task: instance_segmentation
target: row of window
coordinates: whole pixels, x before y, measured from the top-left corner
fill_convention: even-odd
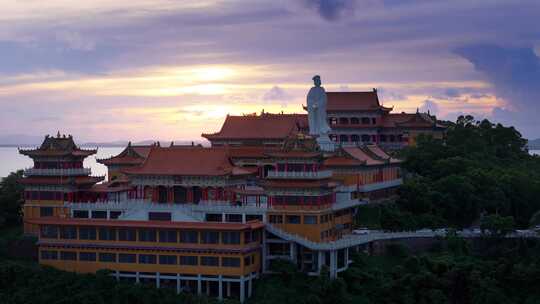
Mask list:
[[[58,260],[71,261],[92,262],[121,263],[157,264],[164,265],[201,266],[212,266],[233,267],[240,267],[240,258],[236,257],[196,256],[188,256],[144,254],[117,253],[103,252],[81,252],[65,251],[41,250],[40,254],[41,260]],[[254,263],[254,255],[244,257],[244,265],[248,266]]]
[[[202,232],[186,230],[179,231],[175,230],[120,228],[106,228],[86,227],[62,226],[45,225],[41,227],[41,237],[46,238],[74,239],[87,240],[124,241],[157,242],[174,243],[180,243],[225,244],[241,244],[241,233],[234,231],[225,231],[221,232],[215,231],[202,231]],[[246,243],[259,241],[259,231],[253,232],[244,232],[244,239]]]
[[[315,171],[319,168],[317,164],[312,164],[292,163],[288,163],[286,164],[282,163],[278,163],[277,166],[277,171],[284,172],[282,171],[295,172],[310,172]]]
[[[205,220],[209,222],[236,222],[241,223],[242,221],[242,214],[225,214],[225,219],[223,218],[223,214],[221,213],[207,213],[205,216]],[[246,214],[246,222],[252,221],[256,220],[263,221],[263,216],[259,214]]]
[[[350,135],[344,134],[339,135],[335,134],[330,134],[329,136],[331,140],[335,141],[344,142],[377,142],[377,135],[370,135],[366,134],[360,135],[354,134]],[[379,135],[378,142],[402,142],[403,140],[402,135]]]
[[[272,203],[278,204],[297,205],[304,204],[309,205],[324,204],[328,204],[333,203],[333,195],[325,195],[321,196],[272,196],[271,199]]]
[[[328,119],[330,125],[341,124],[349,124],[356,125],[362,123],[360,124],[366,125],[373,124],[373,125],[377,124],[377,119],[374,117],[361,117],[363,118],[353,117],[349,118],[345,117],[335,118],[337,117],[332,117]]]
[[[37,169],[62,169],[79,168],[83,168],[83,162],[78,161],[74,162],[63,161],[61,162],[57,161],[47,162],[40,161],[38,162],[34,162],[34,168]]]
[[[99,210],[95,210],[90,212],[87,210],[74,210],[73,213],[73,217],[76,218],[87,218],[102,219],[106,219],[107,217],[107,211]],[[109,214],[110,219],[116,219],[120,216],[122,212],[120,211],[110,211]]]
[[[285,215],[285,223],[284,220],[284,216],[282,215],[269,215],[269,222],[273,224],[284,224],[282,223],[291,224],[300,224],[302,223],[301,218],[302,220],[302,216],[298,215]],[[303,224],[318,224],[318,219],[317,221],[318,216],[312,215],[304,215],[303,218]]]

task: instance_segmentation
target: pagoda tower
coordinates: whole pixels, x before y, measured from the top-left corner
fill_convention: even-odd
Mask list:
[[[105,178],[90,176],[92,169],[83,167],[83,162],[85,158],[96,153],[97,149],[87,150],[81,149],[75,144],[71,135],[67,136],[58,133],[56,137],[47,135],[39,148],[33,149],[19,149],[19,153],[33,159],[34,167],[25,170],[24,177],[21,182],[24,186],[24,233],[37,235],[38,231],[37,225],[26,224],[27,220],[48,217],[67,217],[69,213],[63,202],[86,201],[92,197],[91,187]]]

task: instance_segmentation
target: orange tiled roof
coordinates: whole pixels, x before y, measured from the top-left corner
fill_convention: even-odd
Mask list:
[[[223,125],[219,132],[211,134],[202,134],[202,136],[210,140],[215,139],[283,139],[298,133],[302,133],[302,129],[308,129],[307,114],[276,114],[264,113],[260,115],[232,116],[227,116]]]
[[[329,158],[324,161],[324,166],[359,166],[363,165],[368,166],[388,164],[400,163],[401,161],[397,159],[393,158],[376,145],[365,145],[367,146],[349,147],[343,147],[341,151],[345,152],[341,155],[334,156]]]
[[[135,146],[131,145],[129,142],[128,145],[122,152],[117,155],[107,159],[97,159],[96,161],[105,165],[138,165],[143,163],[145,158],[147,157],[153,145]]]
[[[380,110],[390,111],[392,108],[387,108],[380,105],[376,89],[375,91],[361,92],[327,92],[327,111],[331,112],[348,111],[359,111]]]
[[[19,153],[24,155],[31,156],[65,156],[69,155],[76,156],[81,156],[86,157],[94,154],[98,151],[96,149],[92,149],[88,150],[81,149],[75,144],[71,135],[67,136],[58,134],[56,137],[47,135],[42,143],[39,148],[33,149],[19,149]]]
[[[139,167],[125,169],[123,172],[134,175],[144,175],[207,176],[242,175],[251,174],[250,170],[246,170],[234,166],[229,159],[228,150],[226,147],[217,147],[207,148],[199,146],[161,147],[153,147],[143,164]]]
[[[42,218],[40,219],[26,220],[25,222],[32,224],[44,225],[95,226],[107,227],[130,228],[169,228],[207,230],[239,230],[258,229],[264,227],[263,223],[256,221],[245,223],[229,223],[207,222],[184,222],[162,221],[146,221],[124,220],[111,220],[89,219],[57,218]]]

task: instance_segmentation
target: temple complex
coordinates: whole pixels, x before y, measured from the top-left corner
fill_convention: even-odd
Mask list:
[[[89,170],[82,168],[82,160],[97,151],[79,149],[70,136],[46,137],[40,148],[19,152],[34,159],[34,168],[25,171],[25,232],[39,236],[40,263],[65,270],[86,273],[109,268],[117,279],[152,284],[158,287],[224,298],[236,298],[242,302],[252,294],[253,280],[270,271],[275,260],[287,260],[297,265],[298,269],[312,275],[327,273],[334,278],[350,264],[349,252],[356,250],[361,242],[353,232],[354,217],[359,206],[394,196],[396,188],[402,183],[400,161],[389,154],[387,150],[414,143],[415,134],[427,133],[442,136],[441,127],[433,116],[425,114],[390,114],[391,109],[381,106],[375,91],[364,93],[328,93],[328,121],[333,141],[331,149],[321,149],[317,135],[309,135],[307,116],[303,114],[268,114],[241,116],[227,116],[220,132],[202,135],[212,143],[211,147],[196,145],[159,145],[137,146],[129,144],[119,155],[97,161],[109,168],[109,180],[104,182],[102,177],[92,177]]]
[[[355,146],[365,144],[376,144],[387,150],[394,150],[415,144],[418,135],[425,134],[442,139],[446,126],[437,121],[436,117],[427,113],[391,113],[393,108],[384,106],[380,103],[377,90],[365,92],[328,92],[327,116],[328,124],[331,129],[329,136],[333,141],[343,146]],[[273,114],[264,112],[259,115],[255,114],[240,116],[227,116],[220,131],[212,134],[202,134],[202,136],[210,141],[212,146],[229,145],[279,145],[288,137],[295,134],[308,134],[308,123],[306,114]]]

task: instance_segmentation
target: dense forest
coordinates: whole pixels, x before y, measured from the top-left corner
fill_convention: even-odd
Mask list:
[[[419,137],[417,145],[406,149],[400,153],[406,174],[405,183],[398,191],[399,197],[395,203],[372,207],[367,207],[362,210],[377,217],[378,221],[375,226],[388,230],[406,230],[422,228],[447,227],[465,228],[473,225],[480,226],[483,220],[489,222],[495,219],[509,223],[517,228],[525,228],[539,224],[540,216],[536,214],[540,208],[540,157],[529,155],[526,146],[527,142],[515,128],[492,123],[487,120],[477,121],[471,116],[461,116],[449,128],[445,138],[440,140],[429,137]],[[361,215],[360,223],[373,223],[374,219],[367,219],[365,215]]]

